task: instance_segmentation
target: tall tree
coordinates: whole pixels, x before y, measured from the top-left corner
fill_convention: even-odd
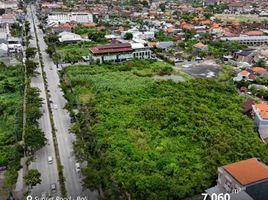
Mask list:
[[[37,52],[37,49],[35,48],[30,47],[26,49],[26,59],[34,58]]]
[[[34,186],[41,183],[41,173],[36,169],[31,169],[31,171],[30,169],[24,177],[25,183],[28,185]]]

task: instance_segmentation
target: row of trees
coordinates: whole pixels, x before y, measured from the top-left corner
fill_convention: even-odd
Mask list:
[[[24,150],[28,156],[28,154],[32,154],[44,146],[46,142],[45,133],[40,129],[38,120],[42,117],[42,113],[40,109],[42,105],[42,98],[40,98],[40,89],[30,86],[31,79],[35,76],[39,74],[36,71],[39,63],[34,61],[37,53],[37,49],[33,47],[29,47],[31,37],[30,32],[30,23],[26,20],[24,29],[26,41],[25,59],[26,59],[24,63],[25,67],[25,71],[24,72],[27,79],[24,83],[28,85],[25,90],[26,94],[26,109],[24,114],[26,115],[26,123],[24,127]],[[30,186],[34,186],[41,183],[41,173],[36,169],[31,169],[25,174],[24,179],[25,183]]]
[[[78,156],[88,161],[89,165],[84,171],[85,179],[85,185],[91,188],[99,188],[100,184],[104,191],[104,199],[128,199],[129,194],[134,199],[181,199],[201,192],[213,185],[217,175],[217,167],[252,157],[260,157],[267,163],[268,147],[261,142],[257,136],[252,120],[243,114],[241,106],[242,101],[236,93],[234,86],[230,83],[221,83],[213,80],[199,79],[176,83],[169,81],[156,81],[149,77],[141,77],[134,75],[138,72],[153,68],[152,64],[143,65],[137,61],[125,63],[131,67],[123,68],[119,65],[73,66],[65,69],[64,74],[65,85],[63,87],[69,100],[69,109],[79,108],[79,113],[74,124],[71,129],[78,137],[75,147]]]
[[[46,35],[45,40],[46,41],[48,48],[47,47],[46,51],[52,59],[53,61],[56,64],[57,68],[59,64],[62,60],[62,57],[60,53],[57,50],[57,45],[59,41],[58,39],[59,39],[57,35],[51,32],[50,32]]]

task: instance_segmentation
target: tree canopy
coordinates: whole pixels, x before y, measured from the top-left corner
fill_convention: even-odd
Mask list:
[[[36,169],[31,169],[31,171],[30,169],[24,177],[25,181],[25,183],[28,185],[34,186],[41,183],[41,173]]]

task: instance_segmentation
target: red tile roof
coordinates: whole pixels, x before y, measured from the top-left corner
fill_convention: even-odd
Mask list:
[[[197,48],[202,48],[206,46],[202,43],[200,42],[196,44],[193,46]]]
[[[131,46],[131,44],[127,43],[123,44],[114,44],[110,45],[98,46],[91,48],[90,47],[90,51],[94,54],[111,53],[128,52],[134,51],[133,50]]]
[[[260,116],[264,119],[268,119],[268,105],[266,104],[257,104],[255,105],[257,109],[259,112]]]
[[[86,24],[82,24],[82,26],[87,27],[96,27],[97,24],[93,23],[88,23]]]
[[[254,79],[256,76],[257,75],[251,74],[248,76],[249,81],[250,80],[254,80]]]
[[[255,72],[260,72],[267,71],[265,68],[261,67],[254,67],[251,69]]]
[[[230,175],[242,185],[246,185],[260,181],[268,178],[268,166],[259,161],[255,158],[250,158],[252,159],[245,160],[227,165],[223,167]]]
[[[261,31],[249,31],[245,33],[246,35],[251,36],[261,36],[265,34]]]
[[[239,73],[243,76],[248,76],[250,73],[247,71],[245,70],[243,70]]]

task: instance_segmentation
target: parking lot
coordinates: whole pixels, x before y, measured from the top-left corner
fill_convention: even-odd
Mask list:
[[[178,70],[188,74],[189,75],[194,77],[213,78],[217,78],[219,74],[222,69],[221,66],[212,61],[206,61],[198,63],[198,62],[183,64],[175,68]]]

